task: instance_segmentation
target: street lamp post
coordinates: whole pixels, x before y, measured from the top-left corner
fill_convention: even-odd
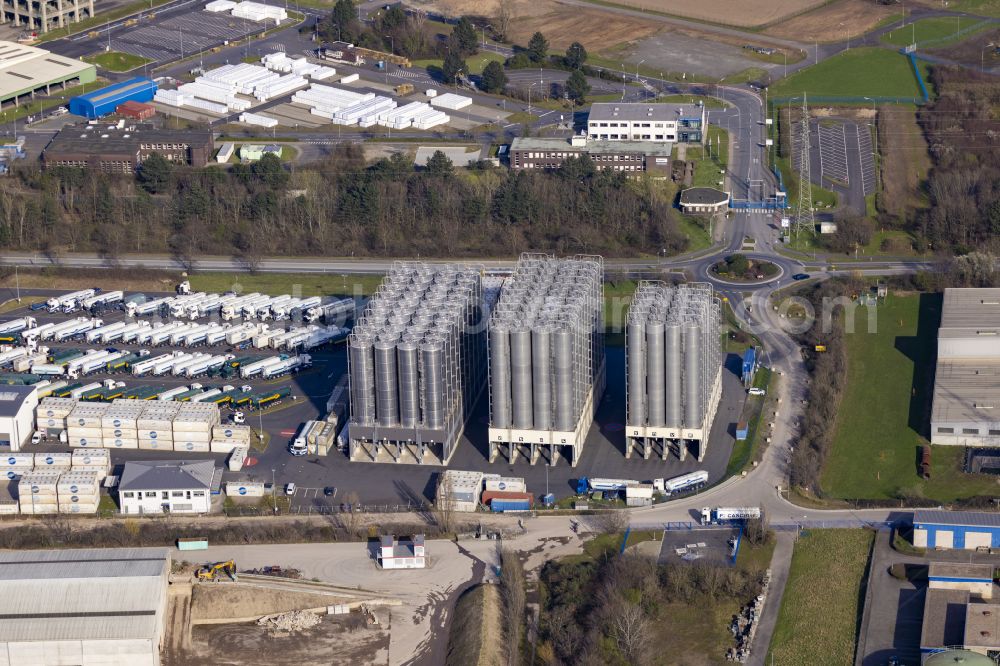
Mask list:
[[[531,84],[528,86],[528,104],[527,113],[530,114],[532,109],[531,106],[531,90],[534,86],[538,84],[540,82],[536,82]]]
[[[992,41],[984,46],[981,50],[981,72],[985,72],[985,53],[987,49],[991,48],[995,48],[995,45]]]
[[[275,470],[276,469],[272,468],[272,501],[273,511],[276,515],[277,511],[276,501],[275,486]]]

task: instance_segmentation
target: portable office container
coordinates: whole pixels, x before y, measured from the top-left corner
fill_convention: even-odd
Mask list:
[[[104,437],[103,442],[104,448],[111,449],[139,449],[139,442],[137,437],[118,437],[110,438]]]
[[[35,453],[33,459],[34,468],[39,471],[51,469],[57,471],[71,468],[72,464],[72,454],[67,452],[53,452],[51,453]]]
[[[227,466],[230,471],[240,471],[245,463],[248,453],[248,449],[245,447],[239,446],[232,449],[227,459]]]
[[[233,481],[224,483],[224,493],[230,497],[261,497],[265,495],[265,490],[264,483],[260,481]]]
[[[207,439],[200,441],[189,439],[185,439],[181,440],[175,440],[173,444],[173,450],[179,452],[204,452],[206,453],[211,451],[210,441]]]
[[[31,501],[27,498],[32,498],[39,502],[56,503],[58,484],[62,472],[54,470],[28,472],[22,475],[18,482],[18,496],[23,501]]]

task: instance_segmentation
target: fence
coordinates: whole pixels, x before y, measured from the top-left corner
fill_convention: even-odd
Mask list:
[[[846,104],[869,105],[873,103],[898,104],[922,104],[925,100],[920,97],[892,96],[841,96],[817,95],[809,94],[808,100],[810,104]],[[798,96],[792,96],[772,97],[771,101],[777,105],[788,104],[794,102],[801,103],[802,97]],[[922,84],[922,77],[917,80]]]
[[[857,518],[853,519],[827,520],[809,520],[778,522],[770,522],[769,528],[779,531],[796,531],[802,529],[827,529],[868,528],[875,529],[894,528],[905,523],[901,521],[873,521]],[[673,521],[664,523],[636,524],[631,525],[632,529],[676,531],[687,531],[710,530],[736,526],[734,524],[703,524],[692,521]]]

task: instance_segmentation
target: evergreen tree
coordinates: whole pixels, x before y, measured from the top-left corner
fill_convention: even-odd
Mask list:
[[[478,52],[478,43],[475,28],[472,23],[468,18],[463,16],[459,21],[452,33],[453,40],[463,55],[470,55]]]
[[[578,69],[583,66],[588,56],[586,49],[580,42],[573,42],[568,48],[564,59],[565,65],[571,69]]]
[[[137,179],[140,186],[148,192],[155,194],[165,192],[170,185],[173,167],[160,153],[151,153],[142,163],[138,170]]]
[[[453,162],[440,150],[436,150],[428,160],[426,166],[428,173],[436,175],[446,176],[453,173]]]
[[[467,72],[466,64],[457,50],[453,49],[448,51],[443,61],[442,72],[443,79],[446,84],[451,84],[456,82],[460,72]]]
[[[549,45],[547,41],[541,32],[536,32],[531,38],[528,45],[527,50],[529,58],[534,62],[540,62],[546,59]]]
[[[582,103],[591,90],[591,87],[581,70],[575,69],[570,75],[565,85],[566,93],[568,97],[578,103]]]
[[[509,82],[501,63],[492,60],[484,69],[482,75],[482,85],[485,91],[491,93],[501,93]]]

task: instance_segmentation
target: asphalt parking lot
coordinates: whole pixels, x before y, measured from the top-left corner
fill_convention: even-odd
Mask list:
[[[236,18],[224,13],[215,13],[204,11],[199,3],[186,12],[175,14],[161,20],[155,18],[138,26],[124,30],[112,35],[110,49],[144,57],[156,62],[166,62],[180,59],[224,43],[244,38],[249,34],[255,34],[265,29],[263,23]]]
[[[724,527],[715,529],[677,530],[669,530],[664,532],[659,558],[660,563],[671,564],[699,561],[730,564],[733,548],[739,535],[739,527]]]
[[[327,456],[293,457],[286,448],[306,420],[323,417],[328,396],[346,371],[345,345],[340,344],[310,352],[313,359],[312,369],[266,382],[213,379],[194,380],[206,386],[251,384],[255,391],[289,386],[295,398],[273,408],[247,414],[247,423],[270,434],[270,444],[265,451],[252,451],[246,467],[240,472],[225,472],[224,479],[255,479],[275,483],[279,489],[291,481],[300,489],[291,500],[297,510],[327,510],[349,500],[385,510],[431,501],[440,467],[352,462],[342,453],[332,452]],[[575,469],[564,462],[552,467],[519,459],[512,466],[501,457],[490,464],[487,445],[488,405],[485,390],[473,410],[461,442],[448,467],[524,477],[532,494],[551,492],[558,497],[573,495],[577,478],[594,476],[646,480],[668,478],[700,469],[708,470],[710,484],[723,479],[734,441],[735,424],[743,408],[745,393],[739,379],[739,356],[728,356],[723,374],[723,393],[703,463],[689,455],[683,463],[671,455],[667,460],[624,457],[625,377],[624,347],[607,348],[607,389],[585,444],[580,463]],[[111,457],[114,464],[143,459],[215,459],[222,465],[226,455],[114,450]],[[178,376],[132,378],[128,375],[113,375],[131,387],[136,385],[173,386],[192,383]],[[0,322],[31,314],[41,323],[66,320],[75,315],[48,314],[43,310],[28,313],[25,305],[0,317]],[[278,352],[258,350],[234,352],[225,346],[196,348],[200,351],[267,356]],[[120,311],[108,311],[100,317],[107,323],[125,317]],[[105,347],[101,345],[42,343],[52,347]],[[110,344],[115,348],[133,351],[143,346]],[[62,450],[57,443],[47,443],[44,450]],[[95,382],[109,375],[95,374],[85,379]],[[169,351],[171,347],[150,348],[153,354]],[[59,293],[23,290],[22,295]],[[328,497],[321,491],[329,486],[334,494]],[[223,420],[230,412],[223,408]]]
[[[822,118],[810,120],[810,155],[812,182],[836,192],[840,197],[840,204],[856,215],[865,215],[867,208],[864,198],[875,191],[876,181],[873,146],[870,125],[843,118]],[[798,170],[800,159],[800,132],[796,131],[793,138],[793,167]]]

